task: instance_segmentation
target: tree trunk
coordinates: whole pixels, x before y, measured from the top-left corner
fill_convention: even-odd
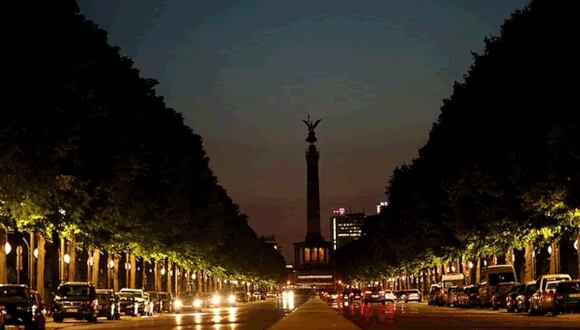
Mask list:
[[[91,281],[94,285],[94,286],[98,288],[99,286],[99,276],[100,266],[99,268],[100,262],[100,251],[97,247],[92,250],[92,260],[93,262],[92,267],[92,271],[91,273],[92,277]]]
[[[107,254],[107,262],[106,266],[107,272],[106,288],[108,289],[112,289],[113,270],[110,266],[112,261],[113,261],[113,253],[112,251],[108,251]]]
[[[203,280],[201,271],[197,270],[199,271],[196,271],[196,281],[197,285],[196,285],[198,293],[204,293],[203,286]]]
[[[60,237],[59,261],[59,280],[61,283],[66,281],[66,270],[64,261],[65,249],[65,241],[63,237]]]
[[[7,256],[4,250],[4,247],[6,243],[6,234],[4,229],[0,230],[0,266],[0,283],[8,283],[7,280]]]
[[[524,278],[524,282],[526,282],[531,281],[535,279],[535,257],[534,248],[532,244],[528,243],[524,246],[525,267]]]
[[[552,251],[550,255],[550,274],[558,274],[560,271],[560,249],[559,242],[555,241],[552,241],[550,246]]]
[[[505,256],[505,264],[512,264],[513,266],[514,256],[514,250],[512,249],[508,249]]]
[[[29,247],[28,262],[29,284],[30,289],[34,289],[35,287],[35,259],[34,255],[35,245],[35,238],[36,234],[35,231],[31,231],[29,237]]]
[[[130,288],[136,288],[136,280],[137,266],[136,257],[134,253],[131,253],[130,256]]]
[[[44,236],[42,233],[38,233],[37,239],[38,251],[37,267],[36,278],[36,289],[42,299],[44,300],[45,296],[44,274],[45,266],[45,253],[46,255],[45,246],[46,241]]]
[[[90,247],[88,247],[87,252],[87,258],[86,265],[87,269],[86,274],[86,281],[92,283],[92,263],[93,255],[92,257],[93,251],[92,253],[93,249]],[[95,283],[95,288],[97,288],[97,286]]]
[[[166,292],[172,292],[172,265],[168,260],[167,264],[167,268],[166,273],[167,277],[166,282]]]
[[[74,236],[70,239],[69,246],[69,251],[70,261],[68,265],[68,281],[73,282],[77,281],[76,280],[76,240]]]
[[[113,270],[113,275],[112,273],[113,279],[113,289],[116,293],[120,290],[119,285],[119,255],[117,251],[115,251],[113,255],[113,265],[114,263]]]
[[[478,286],[481,281],[481,258],[478,258],[476,262],[475,268],[475,284]]]
[[[577,236],[574,245],[577,252],[577,256],[578,260],[577,267],[578,268],[577,273],[577,278],[580,278],[580,234],[578,235]]]

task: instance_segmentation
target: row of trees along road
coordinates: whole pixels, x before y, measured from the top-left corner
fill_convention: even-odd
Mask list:
[[[338,251],[338,263],[350,279],[362,281],[377,280],[405,282],[428,283],[437,280],[438,275],[451,269],[468,273],[491,262],[524,264],[518,270],[521,280],[530,280],[542,272],[566,271],[578,277],[578,242],[580,230],[580,114],[577,95],[579,66],[577,55],[571,49],[576,36],[576,7],[572,1],[533,0],[526,8],[516,11],[502,25],[500,35],[486,38],[483,54],[473,54],[474,61],[462,83],[455,83],[452,95],[443,101],[439,118],[433,125],[427,143],[420,149],[417,159],[394,170],[387,187],[388,205],[382,214],[369,222],[366,237]],[[560,262],[560,252],[567,255]],[[472,273],[472,283],[478,275]]]
[[[120,260],[136,267],[175,270],[176,274],[192,275],[199,283],[210,274],[211,283],[223,283],[217,279],[258,283],[272,282],[284,273],[284,263],[280,254],[258,239],[247,223],[247,218],[219,184],[208,166],[208,158],[203,150],[201,138],[185,125],[180,114],[166,106],[162,98],[154,92],[155,80],[142,78],[130,59],[121,55],[119,49],[108,44],[105,32],[81,15],[74,0],[40,1],[9,1],[0,12],[0,162],[0,245],[4,246],[8,231],[28,237],[31,252],[38,249],[36,288],[43,293],[46,282],[54,284],[60,279],[44,280],[44,261],[53,246],[61,261],[67,250],[70,262],[50,274],[68,274],[69,279],[79,279],[77,261],[83,255],[96,270],[83,270],[83,274],[97,283],[104,283],[99,268],[106,254],[114,270],[115,284]],[[0,283],[7,283],[7,259],[5,253],[0,253]],[[134,286],[135,270],[128,282]]]

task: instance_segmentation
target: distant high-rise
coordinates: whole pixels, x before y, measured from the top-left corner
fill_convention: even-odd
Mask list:
[[[330,232],[331,242],[334,250],[343,246],[348,243],[360,238],[362,234],[362,229],[365,219],[365,213],[356,213],[346,212],[345,208],[338,208],[340,209],[334,210],[330,218]]]

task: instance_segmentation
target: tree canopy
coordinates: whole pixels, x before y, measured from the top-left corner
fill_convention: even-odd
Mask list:
[[[283,274],[284,262],[279,253],[262,243],[247,223],[247,218],[230,198],[209,167],[209,159],[203,148],[201,137],[184,124],[181,114],[166,106],[162,97],[155,93],[156,80],[143,78],[130,59],[122,55],[119,48],[110,45],[104,31],[81,15],[74,0],[9,2],[0,14],[0,41],[3,45],[0,60],[0,208],[1,224],[23,230],[40,230],[50,237],[53,232],[75,236],[80,241],[93,246],[131,250],[146,258],[165,258],[190,269],[204,269],[227,276],[259,280],[272,280]]]

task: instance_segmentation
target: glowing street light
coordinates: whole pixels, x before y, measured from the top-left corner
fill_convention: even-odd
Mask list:
[[[551,256],[552,252],[552,248],[550,245],[548,248],[548,252]]]
[[[472,261],[469,261],[468,265],[470,270],[471,269],[475,266],[474,265]]]
[[[71,258],[69,254],[67,252],[63,257],[64,262],[67,264],[69,264],[71,260]]]
[[[33,256],[36,258],[38,258],[39,252],[38,253],[38,248],[35,248],[33,252]]]
[[[9,242],[8,241],[5,243],[5,247],[4,245],[6,255],[10,254],[10,253],[12,249],[12,248]]]
[[[166,272],[165,267],[164,267],[162,268],[161,268],[160,272],[162,276],[164,276]]]
[[[573,246],[578,252],[579,248],[579,241],[577,238],[574,242]]]
[[[114,268],[114,261],[112,260],[110,260],[108,265],[110,269]]]

